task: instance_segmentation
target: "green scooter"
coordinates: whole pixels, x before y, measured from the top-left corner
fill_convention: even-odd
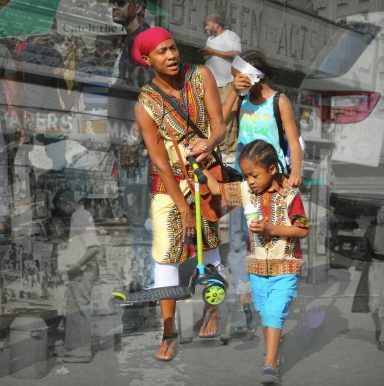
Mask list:
[[[116,289],[112,293],[112,302],[117,305],[123,307],[131,306],[135,303],[152,302],[169,299],[176,300],[190,299],[195,292],[196,286],[203,285],[202,295],[203,301],[210,306],[216,306],[222,303],[226,297],[227,281],[220,275],[215,266],[211,265],[205,265],[203,259],[202,227],[201,222],[200,192],[199,185],[207,183],[207,178],[203,173],[196,161],[194,157],[186,157],[194,171],[195,210],[196,214],[196,233],[197,255],[197,264],[194,272],[190,279],[188,286],[173,286],[153,288],[132,293],[125,290]]]

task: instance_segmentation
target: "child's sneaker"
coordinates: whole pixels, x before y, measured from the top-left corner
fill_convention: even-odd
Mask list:
[[[268,367],[264,367],[263,370],[263,374],[261,378],[261,384],[266,385],[280,385],[278,370],[277,368]]]

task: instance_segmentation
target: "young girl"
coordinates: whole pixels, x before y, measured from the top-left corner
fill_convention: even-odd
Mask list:
[[[249,93],[242,99],[239,115],[239,128],[238,141],[236,153],[236,166],[238,169],[238,158],[243,147],[247,144],[257,139],[261,139],[272,144],[275,148],[285,171],[286,169],[286,161],[283,151],[280,146],[279,141],[278,127],[274,117],[273,102],[276,91],[268,85],[267,80],[268,73],[266,63],[262,55],[253,49],[240,54],[241,58],[257,70],[259,74],[258,79],[253,85],[248,75],[241,73],[232,66],[232,73],[235,78],[230,91],[223,105],[224,118],[226,119],[233,111],[237,111],[238,105],[238,96],[241,91],[245,89],[249,89]],[[301,182],[301,171],[302,151],[292,109],[292,105],[286,95],[282,94],[279,98],[279,108],[282,122],[288,142],[290,150],[291,166],[291,172],[288,180],[291,186],[299,186]]]
[[[292,300],[296,295],[298,276],[301,270],[302,260],[299,239],[308,236],[307,220],[301,199],[297,188],[292,188],[285,177],[280,171],[282,166],[274,146],[262,140],[255,140],[249,144],[245,145],[239,157],[239,164],[247,181],[241,182],[220,184],[206,172],[208,179],[208,186],[213,195],[221,195],[224,206],[233,207],[248,207],[250,202],[258,210],[261,221],[251,220],[249,227],[249,253],[247,257],[247,271],[250,275],[253,299],[256,309],[260,316],[264,334],[265,348],[264,370],[261,383],[265,384],[278,382],[277,357],[282,329],[288,313],[288,308]]]

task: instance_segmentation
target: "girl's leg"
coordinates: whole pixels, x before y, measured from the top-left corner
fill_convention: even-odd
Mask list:
[[[277,360],[279,349],[282,330],[277,328],[271,327],[264,327],[265,348],[266,352],[264,360],[264,367],[268,367],[277,368]]]
[[[264,305],[262,316],[263,329],[266,353],[263,366],[268,367],[276,368],[281,336],[284,323],[288,315],[290,305],[293,298],[296,294],[297,283],[298,279],[297,275],[282,275],[274,277],[270,277],[268,281],[267,299]]]

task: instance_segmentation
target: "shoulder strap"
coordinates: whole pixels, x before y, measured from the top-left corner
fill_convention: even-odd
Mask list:
[[[188,177],[188,173],[185,165],[184,162],[183,158],[181,154],[180,149],[175,136],[173,132],[169,129],[168,125],[164,125],[166,130],[172,141],[177,155],[180,163],[181,168],[185,178],[189,185],[191,189],[193,188],[193,184],[191,182]]]
[[[206,138],[206,137],[203,133],[194,122],[189,119],[189,114],[186,114],[178,103],[172,98],[151,81],[149,84],[152,88],[154,90],[159,93],[160,96],[169,103],[180,116],[182,118],[186,121],[187,125],[187,127],[191,127],[194,132],[201,138],[207,139]],[[216,151],[212,151],[212,154],[218,164],[222,164],[221,158],[219,156]]]
[[[279,105],[279,100],[282,93],[278,91],[274,94],[273,101],[273,110],[278,130],[279,138],[279,144],[284,154],[287,154],[288,149],[287,145],[287,141],[285,139],[284,134],[284,130],[281,117]]]
[[[191,127],[199,137],[203,138],[207,138],[204,135],[194,122],[189,120],[189,118],[178,103],[151,81],[149,84],[153,89],[154,90],[159,93],[161,97],[169,103],[180,116],[182,118],[187,122],[187,125]]]
[[[237,107],[236,115],[237,129],[237,138],[239,137],[240,125],[240,113],[242,102],[244,101],[245,97],[240,95],[238,96]]]

